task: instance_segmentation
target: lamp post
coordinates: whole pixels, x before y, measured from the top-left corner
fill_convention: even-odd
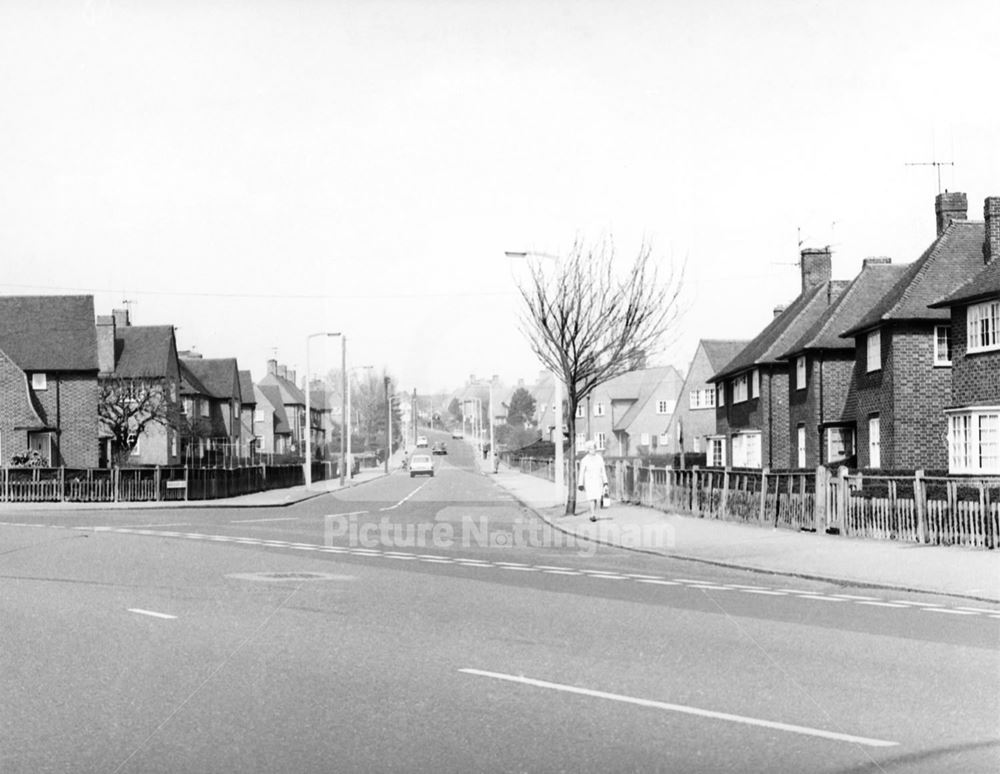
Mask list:
[[[312,435],[311,412],[310,366],[310,342],[313,338],[322,337],[341,337],[342,352],[346,352],[346,339],[340,332],[321,332],[311,334],[306,337],[306,363],[305,386],[305,447],[306,455],[304,474],[306,488],[310,489],[312,485]],[[341,483],[343,483],[343,474],[341,470]]]
[[[346,464],[340,467],[346,467],[346,473],[348,480],[353,480],[353,456],[351,440],[352,427],[351,426],[351,395],[353,384],[352,378],[354,370],[368,369],[372,369],[373,365],[364,365],[350,368],[344,381],[346,385],[346,406],[345,410],[346,430],[346,458],[342,453],[342,461],[346,460]]]
[[[552,371],[554,383],[554,408],[555,464],[554,481],[556,497],[561,501],[565,496],[563,436],[562,425],[562,383],[561,376],[556,371]],[[531,251],[505,251],[505,256],[509,258],[523,258],[536,257],[555,261],[557,268],[561,268],[561,258],[557,255],[543,252]]]

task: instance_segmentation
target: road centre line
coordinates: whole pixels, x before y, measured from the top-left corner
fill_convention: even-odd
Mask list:
[[[129,608],[127,611],[139,614],[162,619],[176,619],[178,616],[136,608]]]
[[[676,586],[683,585],[674,581],[654,579],[636,579],[636,582],[641,583]]]
[[[775,591],[764,589],[759,589],[741,588],[736,590],[738,590],[744,593],[749,593],[766,595],[787,596],[786,592]]]
[[[419,486],[394,505],[393,505],[378,509],[382,512],[396,509],[403,504],[423,488],[429,482],[425,481]]]
[[[858,601],[857,604],[862,605],[876,606],[883,607],[895,608],[899,609],[902,608],[906,608],[906,606],[892,603],[891,602],[869,601]]]
[[[825,601],[834,602],[847,602],[850,600],[835,597],[812,594],[803,594],[798,597],[804,599]]]
[[[1000,613],[1000,610],[995,609],[991,609],[968,607],[958,606],[960,607],[956,607],[957,610],[973,612],[977,613],[994,614]]]
[[[518,676],[463,667],[460,672],[467,674],[596,698],[600,698],[645,707],[767,728],[872,747],[886,747],[897,746],[898,742],[863,737],[820,729],[708,710],[700,708],[645,699]]]
[[[944,613],[958,615],[978,615],[978,613],[956,609],[926,607],[928,608],[918,608],[921,610],[927,612],[931,612]]]
[[[583,574],[575,571],[567,570],[558,570],[548,569],[546,570],[542,570],[543,573],[550,574],[564,575],[579,576]]]
[[[255,523],[272,522],[298,520],[301,517],[293,516],[295,517],[277,517],[253,519],[232,520],[228,523],[238,524],[243,523]]]
[[[878,601],[878,598],[869,596],[863,596],[847,594],[831,594],[831,596],[838,597],[851,600],[864,601]]]

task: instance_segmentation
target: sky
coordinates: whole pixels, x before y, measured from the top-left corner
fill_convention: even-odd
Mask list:
[[[505,250],[564,254],[575,240],[612,240],[623,264],[647,241],[663,272],[683,268],[682,318],[650,360],[686,371],[699,338],[752,338],[799,290],[798,249],[832,245],[834,278],[851,279],[867,255],[913,262],[933,239],[937,169],[907,163],[941,161],[941,187],[968,193],[970,218],[981,219],[984,197],[1000,194],[1000,108],[995,81],[1000,6],[997,2],[661,0],[270,0],[0,1],[0,294],[94,294],[97,315],[128,303],[134,324],[174,324],[180,348],[237,360],[259,380],[270,357],[303,372],[321,372],[340,364],[340,338],[306,337],[325,331],[345,334],[348,364],[388,370],[402,391],[457,389],[471,374],[532,382],[542,368],[519,327],[524,261],[505,257]]]

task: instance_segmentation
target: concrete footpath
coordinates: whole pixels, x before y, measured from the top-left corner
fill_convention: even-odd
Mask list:
[[[577,537],[619,547],[720,566],[867,587],[935,593],[1000,603],[1000,552],[981,549],[923,545],[821,534],[747,525],[664,512],[650,508],[614,502],[598,512],[598,521],[590,522],[588,504],[579,502],[576,516],[565,515],[565,503],[556,498],[553,482],[503,466],[495,474],[482,465],[482,472],[557,529]]]

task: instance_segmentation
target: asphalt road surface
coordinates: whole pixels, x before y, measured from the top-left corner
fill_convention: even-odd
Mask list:
[[[725,569],[583,544],[551,531],[474,468],[469,446],[450,439],[433,478],[394,475],[286,508],[0,512],[0,773],[59,772],[628,772],[996,772],[1000,763],[1000,610],[951,598],[867,590]]]

